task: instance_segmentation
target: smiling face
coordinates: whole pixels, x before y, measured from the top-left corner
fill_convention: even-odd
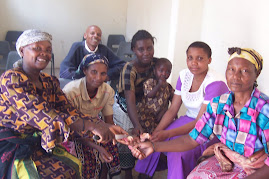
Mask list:
[[[226,73],[226,78],[228,86],[232,92],[252,92],[255,80],[257,79],[257,72],[254,65],[252,63],[245,59],[236,57],[230,60],[227,66]]]
[[[208,70],[208,66],[211,62],[211,58],[207,56],[209,55],[204,51],[204,49],[203,48],[191,47],[190,47],[187,52],[187,65],[189,70],[190,70],[192,74],[197,75],[201,75],[206,74]]]
[[[90,26],[90,28],[89,26],[84,34],[84,38],[86,39],[86,42],[88,46],[92,51],[95,50],[95,49],[99,44],[101,40],[102,33],[101,29],[97,26]]]
[[[107,66],[105,64],[101,63],[96,63],[91,65],[86,69],[84,69],[84,73],[86,77],[86,79],[87,89],[91,90],[95,90],[96,89],[103,84],[107,77]]]
[[[23,68],[24,70],[29,72],[33,71],[37,71],[38,72],[46,68],[46,67],[50,61],[52,56],[52,46],[50,42],[48,41],[39,41],[41,42],[37,42],[33,43],[21,48],[20,51],[21,54],[23,59]]]
[[[142,40],[138,40],[136,43],[134,48],[133,49],[134,53],[135,53],[138,60],[138,63],[141,65],[146,65],[146,66],[151,64],[153,58],[154,52],[154,48],[153,41],[150,39],[144,39]]]

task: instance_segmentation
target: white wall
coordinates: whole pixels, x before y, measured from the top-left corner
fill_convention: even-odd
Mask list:
[[[4,40],[6,32],[9,30],[24,30],[32,28],[40,29],[51,33],[53,37],[53,48],[55,56],[55,65],[57,68],[68,52],[73,42],[80,41],[88,25],[94,24],[99,25],[103,32],[102,43],[106,44],[108,34],[125,34],[126,29],[127,1],[125,0],[80,0],[72,1],[74,0],[0,0],[0,39]]]
[[[268,95],[269,95],[269,83],[266,81],[269,74],[269,65],[268,61],[269,57],[269,53],[267,45],[269,41],[269,13],[268,9],[269,5],[269,1],[265,0],[228,0],[224,1],[218,0],[213,1],[211,0],[205,0],[203,15],[203,21],[201,35],[201,39],[209,43],[213,51],[213,61],[211,66],[224,74],[227,63],[228,56],[227,49],[235,46],[253,48],[263,56],[264,62],[264,67],[262,72],[258,79],[259,89]]]

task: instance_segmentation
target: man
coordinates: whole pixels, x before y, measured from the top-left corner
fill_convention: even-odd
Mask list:
[[[107,58],[109,62],[109,66],[108,75],[107,81],[112,80],[118,79],[119,77],[120,72],[125,63],[124,61],[120,59],[109,49],[105,46],[101,44],[100,44],[102,33],[101,29],[97,26],[96,25],[92,25],[90,26],[89,26],[84,34],[84,37],[85,41],[72,43],[73,44],[69,52],[65,58],[62,62],[60,66],[60,78],[71,79],[74,75],[76,70],[77,70],[80,63],[85,55],[92,53],[97,53],[101,54]]]

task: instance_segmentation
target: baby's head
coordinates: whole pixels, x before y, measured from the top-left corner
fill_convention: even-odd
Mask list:
[[[160,58],[156,60],[154,71],[155,77],[157,80],[161,78],[168,79],[171,73],[172,68],[172,64],[171,63],[168,59],[164,58]]]

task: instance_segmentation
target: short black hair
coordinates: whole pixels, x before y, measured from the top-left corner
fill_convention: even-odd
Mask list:
[[[132,38],[131,43],[131,50],[133,50],[135,46],[137,41],[147,39],[151,39],[154,45],[154,38],[148,31],[144,30],[140,30],[136,32]]]
[[[166,58],[160,58],[156,60],[155,64],[155,68],[156,68],[163,64],[170,66],[172,70],[172,63]]]
[[[204,42],[200,41],[196,41],[191,44],[189,46],[186,51],[187,54],[190,47],[191,49],[192,47],[197,48],[202,48],[207,54],[209,59],[210,57],[211,59],[212,53],[212,51],[209,45]]]

